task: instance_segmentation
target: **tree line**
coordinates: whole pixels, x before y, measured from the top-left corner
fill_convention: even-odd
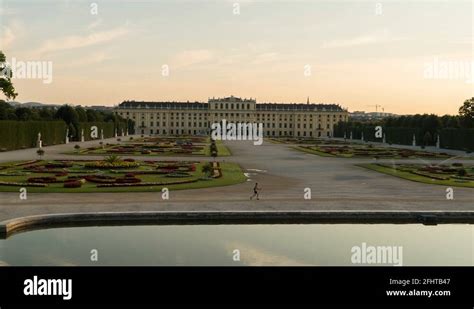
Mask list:
[[[426,114],[406,115],[386,118],[379,120],[366,122],[349,120],[349,122],[339,124],[339,128],[344,127],[347,129],[352,127],[356,128],[373,127],[377,126],[399,128],[414,128],[419,129],[424,132],[429,132],[433,135],[440,130],[449,128],[452,129],[474,129],[474,97],[470,99],[467,99],[459,109],[459,115],[450,115],[438,116],[434,114]]]

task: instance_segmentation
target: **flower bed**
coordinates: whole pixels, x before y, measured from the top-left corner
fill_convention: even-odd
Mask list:
[[[61,162],[59,163],[48,163],[44,165],[44,168],[48,169],[61,168],[65,168],[72,167],[73,165],[72,163],[68,162]]]
[[[86,163],[84,166],[87,168],[107,169],[110,168],[135,168],[140,166],[140,164],[136,162],[124,162],[126,161],[116,162],[112,163],[103,161],[96,161],[94,162]]]
[[[117,178],[115,181],[116,184],[125,184],[140,183],[141,181],[141,179],[133,177],[125,177],[123,178]]]
[[[68,181],[64,182],[64,183],[63,187],[66,188],[78,188],[82,187],[82,182],[78,180],[70,180],[72,181]]]
[[[13,186],[30,187],[47,187],[48,185],[49,184],[41,183],[26,183],[12,182],[8,182],[0,181],[0,186]]]
[[[131,183],[124,183],[104,184],[100,184],[96,186],[98,187],[129,187],[150,186],[156,186],[171,185],[184,184],[189,183],[196,182],[199,180],[197,179],[192,179],[190,180],[177,181],[161,182],[151,182]]]
[[[84,177],[87,181],[94,183],[101,183],[99,184],[108,183],[115,183],[116,179],[115,177],[103,175],[88,175]]]
[[[58,181],[56,177],[31,177],[27,179],[28,184],[29,183],[57,183]]]

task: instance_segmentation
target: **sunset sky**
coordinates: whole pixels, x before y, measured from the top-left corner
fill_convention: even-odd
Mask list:
[[[308,95],[312,103],[337,103],[351,110],[375,111],[376,104],[384,107],[385,111],[401,114],[427,113],[455,114],[464,100],[474,96],[472,79],[473,47],[473,1],[378,1],[344,1],[202,1],[198,0],[188,1],[90,1],[0,0],[0,50],[4,51],[9,61],[14,57],[18,61],[53,61],[53,82],[47,85],[39,79],[15,79],[14,83],[19,95],[15,101],[26,102],[65,103],[87,105],[115,105],[124,100],[185,101],[207,101],[208,97],[238,96],[256,98],[258,102],[305,102]],[[448,64],[463,67],[466,71],[444,75],[443,66]],[[169,76],[162,76],[163,65],[169,66]]]

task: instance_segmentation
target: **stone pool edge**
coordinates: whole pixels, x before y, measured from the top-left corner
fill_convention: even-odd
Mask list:
[[[411,224],[415,223],[428,225],[445,224],[474,224],[474,211],[196,211],[192,212],[184,211],[142,211],[140,212],[106,212],[72,213],[38,215],[15,218],[0,222],[0,239],[4,239],[14,234],[33,230],[66,227],[134,225],[191,225],[205,224],[209,225],[230,224],[342,224]]]

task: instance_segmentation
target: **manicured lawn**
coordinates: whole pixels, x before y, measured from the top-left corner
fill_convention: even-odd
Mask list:
[[[451,187],[465,187],[474,188],[474,180],[461,180],[453,178],[452,179],[452,175],[443,175],[443,178],[449,178],[444,180],[432,178],[429,173],[426,173],[426,176],[412,173],[419,170],[413,167],[395,166],[390,167],[390,166],[378,164],[358,164],[358,166],[378,172],[393,176],[412,181],[424,183],[429,184],[433,184],[446,186]],[[473,167],[469,167],[473,174],[474,172]],[[435,174],[432,176],[437,178],[439,177]]]
[[[303,147],[299,146],[295,146],[290,148],[295,149],[304,152],[320,156],[325,157],[336,157],[336,156],[323,152],[317,150],[312,148]]]
[[[225,162],[220,164],[222,176],[217,178],[207,177],[202,171],[202,167],[207,162],[167,162],[147,161],[135,161],[141,165],[133,168],[112,168],[100,169],[86,168],[86,163],[96,161],[77,161],[48,161],[48,163],[67,162],[73,165],[66,168],[60,169],[65,175],[58,174],[59,168],[45,169],[46,161],[40,161],[24,166],[19,166],[9,163],[0,165],[0,181],[11,183],[19,183],[24,185],[0,185],[0,192],[19,192],[19,188],[26,187],[29,192],[39,192],[43,193],[52,192],[75,192],[79,193],[98,192],[158,192],[164,187],[172,190],[191,189],[224,186],[245,182],[246,178],[238,164]],[[145,186],[136,186],[125,184],[125,186],[109,187],[109,183],[98,183],[87,177],[102,177],[114,185],[122,185],[115,182],[119,180],[123,180],[127,178],[138,179],[140,184],[144,182]],[[38,179],[38,177],[55,177],[56,183],[47,183],[47,187],[34,187],[25,185],[36,181],[27,182],[33,178]],[[78,188],[64,188],[64,182],[73,177],[84,180],[82,186]],[[188,182],[186,183],[172,184],[176,182]],[[153,185],[145,185],[150,182]]]

